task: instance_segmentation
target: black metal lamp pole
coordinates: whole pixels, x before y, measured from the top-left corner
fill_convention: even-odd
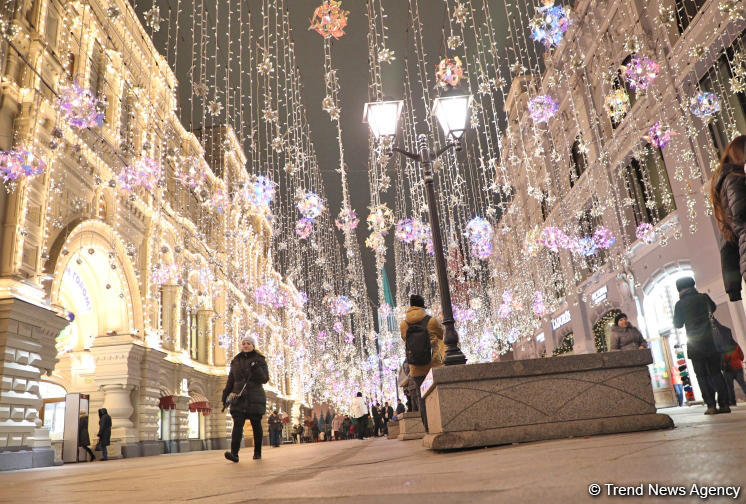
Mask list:
[[[451,148],[461,149],[460,142],[456,140],[448,144],[434,154],[430,151],[426,135],[419,134],[417,144],[419,154],[413,154],[395,147],[391,149],[422,164],[425,185],[425,189],[428,206],[433,246],[443,319],[442,323],[445,328],[444,341],[446,349],[445,365],[466,364],[466,358],[459,346],[459,337],[455,327],[446,265],[440,226],[440,222],[435,195],[433,170],[432,163],[444,153]]]

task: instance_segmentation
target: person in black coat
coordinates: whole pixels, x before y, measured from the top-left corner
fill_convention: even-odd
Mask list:
[[[695,280],[690,277],[684,277],[677,280],[676,284],[680,298],[674,309],[673,323],[676,328],[686,327],[687,341],[687,356],[692,362],[693,368],[704,400],[708,408],[704,414],[730,413],[729,400],[726,384],[721,371],[721,356],[714,343],[710,321],[710,314],[716,310],[716,306],[709,295],[700,293],[695,289]],[[716,392],[720,410],[716,409]]]
[[[268,424],[270,432],[270,446],[275,447],[280,447],[280,442],[282,427],[282,420],[279,415],[277,410],[274,410],[272,414],[268,417]]]
[[[713,173],[710,186],[710,194],[713,207],[713,212],[724,240],[720,250],[723,279],[725,289],[729,296],[730,301],[741,301],[741,278],[746,279],[746,175],[743,170],[746,162],[746,136],[741,135],[728,144],[721,159],[719,167]]]
[[[89,447],[90,443],[90,437],[88,429],[89,423],[89,417],[87,413],[81,413],[79,418],[78,435],[78,446],[83,448],[87,453],[86,458],[86,462],[89,454],[90,455],[91,461],[95,461],[96,457]]]
[[[254,459],[261,459],[261,450],[263,435],[261,420],[266,411],[266,395],[262,385],[269,381],[269,375],[265,357],[256,350],[256,340],[250,336],[245,336],[241,342],[241,351],[231,362],[229,376],[222,395],[222,401],[224,408],[229,405],[233,423],[231,449],[225,452],[225,458],[234,462],[240,461],[238,455],[243,435],[243,426],[248,418],[252,426],[254,441]]]
[[[112,421],[110,416],[105,408],[101,408],[98,410],[99,420],[99,430],[97,435],[99,439],[97,444],[97,448],[100,448],[102,452],[102,460],[108,460],[108,453],[107,448],[110,444]]]

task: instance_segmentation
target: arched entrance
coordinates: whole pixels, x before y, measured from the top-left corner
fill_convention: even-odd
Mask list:
[[[71,324],[62,332],[58,341],[58,349],[63,352],[75,352],[90,348],[97,336],[107,334],[141,333],[142,323],[142,306],[135,272],[115,231],[100,221],[89,220],[81,223],[67,236],[59,252],[54,269],[54,278],[51,288],[50,296],[52,303],[62,307],[68,314]]]
[[[618,309],[612,309],[599,318],[593,325],[594,343],[597,352],[608,352],[611,332],[611,327],[613,324],[616,316],[622,312]]]
[[[696,278],[690,266],[685,264],[676,264],[663,269],[648,282],[644,287],[645,298],[643,304],[649,346],[653,355],[653,363],[649,367],[655,399],[657,407],[668,407],[678,405],[673,385],[673,378],[678,375],[674,369],[677,360],[674,347],[679,344],[686,348],[686,334],[684,329],[676,329],[673,325],[673,314],[675,305],[679,298],[675,283],[678,279],[684,277]],[[696,380],[692,380],[693,391],[697,400],[702,397]],[[691,360],[686,359],[687,367],[691,373],[692,367]]]

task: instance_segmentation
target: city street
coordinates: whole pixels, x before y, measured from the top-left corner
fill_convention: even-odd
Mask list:
[[[205,503],[276,502],[336,502],[477,503],[510,502],[536,503],[602,501],[613,499],[589,497],[588,488],[591,483],[629,485],[656,483],[685,486],[688,494],[693,483],[706,486],[731,485],[738,487],[746,483],[746,406],[736,407],[731,415],[703,416],[703,406],[662,410],[673,417],[677,427],[672,430],[551,441],[438,454],[424,449],[419,442],[372,439],[265,448],[262,461],[251,461],[251,450],[242,450],[240,464],[227,463],[220,451],[201,452],[70,465],[0,474],[0,503],[41,502],[67,503],[84,502],[118,503],[197,502]],[[670,502],[672,498],[630,497],[624,502]],[[742,491],[735,500],[731,497],[710,497],[707,502],[745,502]],[[688,495],[674,502],[704,502],[697,495]]]

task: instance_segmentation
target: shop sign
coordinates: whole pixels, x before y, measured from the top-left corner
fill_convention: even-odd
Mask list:
[[[542,332],[537,335],[536,334],[535,340],[538,342],[544,342],[545,340],[545,334],[546,333]]]
[[[607,299],[608,289],[605,285],[600,288],[591,294],[591,302],[593,306],[599,304]]]
[[[569,310],[567,310],[561,314],[557,317],[551,320],[551,325],[553,330],[556,330],[567,324],[571,321],[571,316]]]
[[[424,397],[433,385],[433,381],[432,368],[428,373],[423,381],[422,385],[420,387],[421,397]]]
[[[92,303],[84,282],[78,273],[69,264],[63,275],[62,284],[67,285],[73,285],[76,287],[75,292],[76,296],[75,305],[76,312],[80,314],[85,313],[90,313],[92,310]]]

